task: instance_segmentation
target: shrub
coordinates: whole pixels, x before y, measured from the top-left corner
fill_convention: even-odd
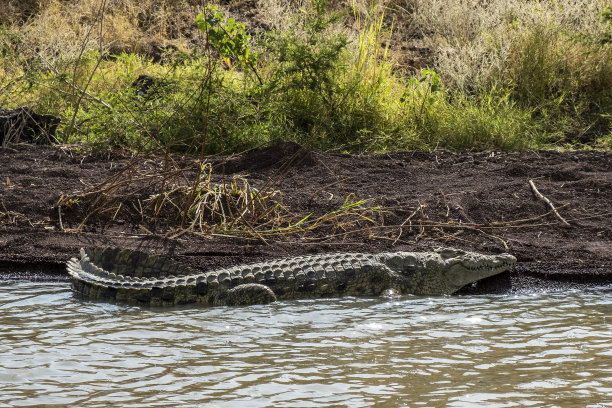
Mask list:
[[[140,6],[126,0],[104,10],[103,24],[93,1],[69,2],[50,0],[41,4],[40,15],[28,21],[0,28],[0,107],[28,106],[63,118],[58,135],[63,142],[85,142],[107,148],[127,148],[137,150],[196,151],[203,153],[235,152],[279,140],[291,140],[319,147],[353,151],[447,147],[451,148],[512,149],[586,144],[608,148],[612,106],[612,45],[608,39],[612,28],[612,12],[595,1],[562,4],[521,0],[478,2],[423,0],[368,2],[357,0],[343,13],[330,13],[324,1],[294,3],[281,13],[269,13],[270,26],[279,30],[260,34],[251,42],[249,29],[211,6],[196,19],[201,35],[190,40],[191,52],[175,51],[153,55],[111,51],[110,42],[132,44],[128,49],[141,49],[144,33],[158,25],[164,36],[150,35],[151,42],[170,35],[172,18],[167,10],[181,14],[193,9],[194,0],[173,3],[166,11],[160,2],[145,13],[141,8],[154,3],[146,0]],[[393,6],[392,16],[409,13],[401,31],[430,50],[430,66],[420,73],[395,70],[387,46],[391,31],[384,11]],[[134,81],[145,73],[159,85],[154,92],[139,96]],[[268,11],[284,0],[266,0]],[[283,16],[282,24],[272,21],[275,15]],[[41,37],[53,25],[61,28]],[[331,5],[339,10],[340,2]]]

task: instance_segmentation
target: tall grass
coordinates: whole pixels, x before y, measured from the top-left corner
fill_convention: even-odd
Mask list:
[[[226,152],[238,151],[280,140],[292,140],[328,149],[359,151],[412,148],[505,149],[581,146],[610,148],[612,100],[612,22],[604,3],[588,1],[565,2],[514,0],[493,0],[486,2],[427,0],[355,0],[347,7],[341,2],[260,0],[258,22],[269,29],[254,34],[248,45],[257,63],[249,67],[232,54],[222,55],[195,24],[195,15],[205,7],[202,0],[174,2],[107,0],[101,13],[101,0],[43,1],[34,18],[4,18],[0,31],[0,107],[27,105],[62,118],[58,136],[64,143],[84,142],[102,147],[142,150]],[[395,69],[396,48],[389,48],[397,33],[422,45],[414,50],[426,50],[427,70],[418,67]],[[141,96],[135,80],[145,74],[156,83],[152,90]]]
[[[594,140],[610,131],[610,117],[606,112],[612,111],[612,46],[607,39],[612,31],[612,20],[605,17],[605,2],[575,2],[529,1],[449,2],[437,0],[414,0],[413,30],[425,32],[423,41],[436,51],[433,66],[448,87],[476,100],[487,101],[492,89],[501,90],[502,99],[507,94],[520,110],[531,112],[531,123],[536,125],[539,143],[577,143]]]

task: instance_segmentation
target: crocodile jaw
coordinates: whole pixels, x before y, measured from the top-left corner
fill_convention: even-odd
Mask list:
[[[465,257],[466,253],[463,257],[447,260],[447,266],[443,274],[449,285],[457,290],[464,286],[478,281],[485,278],[496,275],[509,269],[515,264],[516,258],[510,254],[492,255],[480,255],[476,260],[474,256],[469,256]]]

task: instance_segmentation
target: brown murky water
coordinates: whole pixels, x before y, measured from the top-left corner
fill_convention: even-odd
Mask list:
[[[437,297],[407,297],[397,300],[348,298],[276,303],[272,305],[235,308],[192,308],[152,309],[81,301],[73,298],[68,283],[0,282],[0,406],[61,406],[104,407],[108,406],[301,407],[339,406],[362,407],[612,407],[612,288],[560,293],[537,293],[514,296]]]

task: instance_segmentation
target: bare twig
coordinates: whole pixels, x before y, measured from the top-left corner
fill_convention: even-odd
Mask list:
[[[79,95],[74,104],[74,112],[70,124],[65,133],[69,136],[73,133],[76,121],[76,119],[80,106],[85,94],[84,93],[90,85],[95,73],[104,57],[104,53],[102,49],[103,28],[104,14],[106,4],[106,0],[101,0],[100,5],[96,19],[100,26],[99,40],[100,42],[99,57],[95,66],[91,72],[89,77],[83,89],[83,92],[80,92]],[[73,88],[78,89],[76,85],[77,81],[77,72],[91,31],[93,27],[93,24],[83,41],[81,50],[76,62],[75,63],[72,81]]]
[[[496,235],[490,234],[485,232],[480,229],[475,228],[472,230],[474,230],[491,239],[501,242],[505,249],[505,250],[509,250],[509,248],[506,241],[505,241],[500,237]]]
[[[58,206],[58,213],[59,225],[62,232],[66,232],[65,231],[62,220],[61,206]]]
[[[64,79],[61,79],[62,77],[58,69],[39,52],[33,49],[29,49],[37,55],[47,66],[51,70],[60,78],[63,83],[65,83],[76,91],[94,101],[104,106],[110,110],[113,110],[112,106],[106,102],[99,98],[92,95],[84,90],[80,88],[71,81],[68,81]],[[52,88],[56,91],[63,92],[60,90]]]
[[[393,244],[394,246],[401,237],[403,233],[403,228],[407,222],[408,223],[415,216],[417,212],[423,209],[426,205],[420,204],[419,205],[406,219],[400,226],[399,228],[400,230],[396,239],[394,240]]]
[[[354,179],[356,177],[351,176],[340,180],[335,181],[324,186],[315,191],[309,198],[307,202],[308,202],[309,206],[312,202],[312,201],[319,193],[328,188],[346,181]]]
[[[440,190],[439,190],[443,198],[444,202],[445,205],[447,210],[445,216],[447,218],[449,217],[450,213],[450,209],[447,201],[446,196],[441,188]]]
[[[570,226],[570,225],[558,212],[551,201],[546,197],[540,193],[540,192],[535,185],[535,183],[531,179],[528,181],[531,188],[536,197],[542,200],[546,203],[548,204],[552,211],[566,226]]]

